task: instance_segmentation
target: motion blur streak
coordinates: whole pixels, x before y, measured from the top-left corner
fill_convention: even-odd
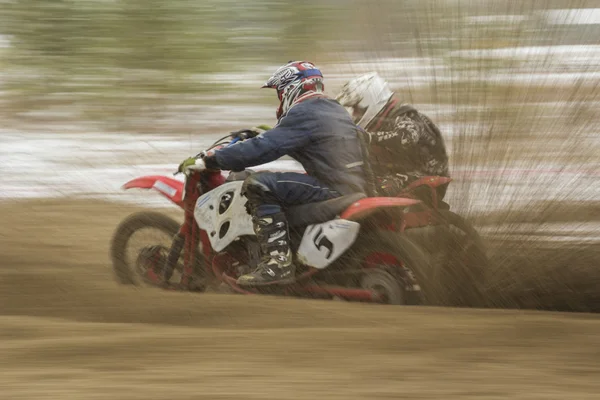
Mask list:
[[[0,0],[0,353],[0,393],[8,399],[67,398],[103,399],[388,398],[548,398],[591,399],[597,396],[599,322],[596,315],[382,306],[223,295],[194,295],[117,287],[108,264],[108,240],[120,218],[141,207],[173,207],[163,199],[120,192],[120,185],[139,174],[171,174],[178,162],[229,131],[274,121],[277,101],[272,92],[259,89],[275,67],[291,59],[310,59],[324,71],[326,92],[333,95],[347,78],[372,70],[379,72],[405,100],[430,116],[442,128],[450,152],[452,183],[446,199],[457,212],[469,218],[488,243],[491,260],[488,301],[491,307],[593,312],[600,311],[600,115],[600,1],[365,0],[241,1],[225,0],[116,0],[110,1]],[[294,170],[299,166],[286,158],[269,166]]]

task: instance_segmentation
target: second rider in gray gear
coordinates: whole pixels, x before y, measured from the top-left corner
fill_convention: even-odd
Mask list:
[[[438,176],[449,177],[448,158],[443,137],[437,126],[425,115],[409,104],[401,103],[389,88],[387,82],[376,73],[370,73],[351,80],[344,85],[337,98],[341,105],[347,108],[357,124],[368,132],[370,138],[369,153],[369,160],[377,181],[378,192],[385,196],[395,196],[410,183],[424,176]],[[447,187],[443,186],[438,189],[439,199],[443,198]]]

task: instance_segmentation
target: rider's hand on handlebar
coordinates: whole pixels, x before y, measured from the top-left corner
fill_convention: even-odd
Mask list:
[[[208,157],[214,155],[215,151],[223,148],[227,146],[225,145],[220,145],[215,147],[214,147],[209,150],[203,151],[196,156],[196,158],[200,158],[205,159],[203,158]]]
[[[252,128],[251,129],[251,130],[258,133],[258,134],[263,133],[274,128],[265,124],[263,124],[256,127]]]
[[[245,129],[238,131],[232,132],[230,136],[234,139],[246,140],[247,139],[253,138],[273,128],[266,125],[260,125],[249,129]]]
[[[206,169],[206,167],[203,158],[190,157],[186,159],[179,165],[178,172],[183,173],[187,171],[187,170],[191,170],[200,171]]]

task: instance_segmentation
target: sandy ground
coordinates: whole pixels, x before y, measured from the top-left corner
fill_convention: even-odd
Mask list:
[[[371,399],[380,398],[441,399],[595,399],[600,389],[599,317],[595,315],[492,310],[447,309],[424,307],[397,307],[217,294],[184,294],[119,286],[113,279],[108,258],[108,240],[119,220],[136,208],[93,201],[39,200],[0,205],[1,266],[0,273],[0,399]]]

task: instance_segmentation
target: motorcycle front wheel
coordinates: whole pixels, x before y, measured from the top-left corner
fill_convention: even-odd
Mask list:
[[[116,279],[121,284],[141,286],[163,286],[163,274],[166,259],[174,239],[180,228],[180,224],[172,218],[160,213],[148,211],[142,211],[129,216],[119,224],[112,238],[110,249],[110,254]],[[181,276],[183,266],[180,255],[169,282],[178,282]],[[195,290],[204,290],[203,285],[196,285]],[[196,253],[196,260],[202,261],[199,251]],[[202,268],[195,268],[196,272]]]

